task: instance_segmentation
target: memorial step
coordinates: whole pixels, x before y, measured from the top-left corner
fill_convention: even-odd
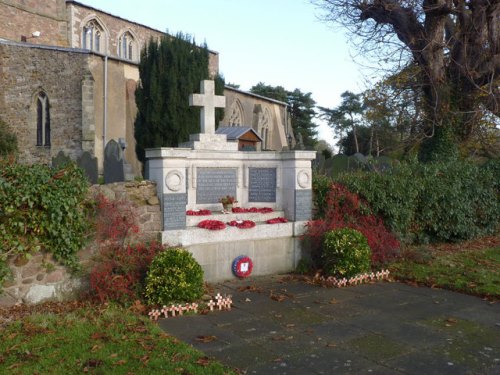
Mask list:
[[[277,224],[268,224],[264,222],[259,222],[254,228],[242,229],[235,227],[228,226],[222,230],[210,230],[196,227],[196,226],[186,228],[185,230],[171,230],[162,232],[162,242],[172,245],[178,245],[187,246],[200,244],[219,243],[240,241],[259,240],[273,239],[287,237],[293,237],[296,230],[295,223],[290,222]],[[231,220],[223,220],[226,222]]]
[[[214,211],[213,210],[211,215],[200,216],[196,216],[186,215],[186,227],[196,227],[201,221],[208,220],[219,220],[225,223],[235,220],[250,220],[255,222],[256,224],[261,223],[265,223],[267,220],[279,217],[285,217],[284,211],[275,211],[268,213],[225,213]]]

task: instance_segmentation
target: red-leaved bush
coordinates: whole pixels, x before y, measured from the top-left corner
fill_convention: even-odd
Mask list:
[[[100,193],[95,197],[96,203],[96,238],[100,243],[113,244],[119,243],[123,244],[128,235],[137,233],[139,232],[139,228],[136,222],[136,216],[132,204],[128,201],[123,199],[117,200],[110,200],[105,196]]]
[[[311,248],[311,255],[316,262],[320,264],[324,234],[329,231],[341,228],[347,227],[358,230],[366,237],[372,253],[372,262],[375,264],[383,263],[396,256],[400,246],[400,244],[396,237],[385,227],[382,219],[372,214],[368,204],[365,200],[361,199],[358,195],[348,191],[346,187],[337,183],[332,183],[326,197],[326,206],[324,219],[320,220],[310,221],[307,225],[307,230],[303,238],[309,241]]]
[[[96,260],[96,264],[90,274],[90,287],[100,301],[115,301],[123,303],[127,303],[141,298],[147,271],[154,257],[166,248],[158,242],[152,242],[148,244],[139,244],[124,246],[109,246],[102,248],[100,253]]]
[[[114,301],[125,303],[141,298],[143,283],[148,268],[155,255],[164,249],[159,243],[125,245],[126,239],[130,240],[130,236],[139,232],[133,205],[126,199],[110,200],[102,194],[97,194],[95,198],[96,202],[95,223],[96,242],[98,246],[98,252],[94,259],[95,263],[90,273],[90,284],[91,290],[100,301]]]

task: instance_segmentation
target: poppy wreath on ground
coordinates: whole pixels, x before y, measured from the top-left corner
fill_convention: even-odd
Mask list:
[[[255,207],[248,208],[234,207],[233,206],[232,212],[235,213],[269,213],[274,211],[272,208],[268,207],[259,208]]]
[[[227,224],[231,226],[234,226],[240,229],[247,229],[255,227],[256,223],[250,220],[242,220],[238,221],[234,220],[227,223]]]
[[[242,255],[236,258],[233,262],[232,266],[232,270],[235,275],[240,278],[244,278],[248,277],[252,273],[253,267],[253,262],[248,256]]]
[[[226,226],[222,221],[216,220],[202,220],[198,225],[199,229],[200,228],[211,230],[221,230],[226,228]]]
[[[278,218],[273,218],[266,221],[267,224],[275,224],[282,223],[286,223],[289,221],[286,218],[282,217],[276,217]]]
[[[205,209],[202,209],[198,210],[190,210],[186,211],[186,215],[191,216],[205,216],[210,215],[213,213],[209,210]]]

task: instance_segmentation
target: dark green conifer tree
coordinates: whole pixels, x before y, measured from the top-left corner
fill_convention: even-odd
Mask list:
[[[175,37],[169,36],[163,38],[158,42],[151,40],[141,53],[141,58],[139,66],[140,83],[136,91],[136,102],[138,109],[134,131],[136,142],[136,152],[139,160],[145,162],[145,148],[164,147],[176,147],[181,143],[189,140],[189,134],[200,133],[199,108],[189,107],[189,95],[193,93],[199,93],[200,81],[209,79],[209,52],[206,45],[198,46],[190,36],[179,33]],[[223,95],[224,81],[219,75],[216,79],[215,91],[217,95]],[[223,116],[223,111],[216,112],[219,121]]]

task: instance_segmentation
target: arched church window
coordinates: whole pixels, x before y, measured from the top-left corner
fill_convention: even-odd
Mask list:
[[[228,126],[233,127],[242,126],[243,120],[243,109],[241,103],[238,99],[236,99],[231,106],[229,119],[228,120]]]
[[[102,51],[101,46],[102,48],[102,41],[104,33],[102,28],[95,19],[93,19],[86,23],[87,24],[83,27],[82,36],[82,48],[93,51],[100,52]]]
[[[266,150],[270,148],[271,144],[270,138],[271,138],[270,126],[271,122],[271,116],[270,112],[268,108],[267,107],[264,111],[263,115],[260,117],[258,127],[260,129],[260,133],[262,140],[263,138],[262,145],[262,149]]]
[[[118,54],[121,58],[129,60],[134,60],[137,49],[136,46],[135,39],[130,32],[126,31],[128,32],[123,33],[119,39],[118,46]]]
[[[51,146],[50,125],[50,111],[49,100],[47,96],[44,92],[40,92],[36,98],[37,130],[37,146]]]

